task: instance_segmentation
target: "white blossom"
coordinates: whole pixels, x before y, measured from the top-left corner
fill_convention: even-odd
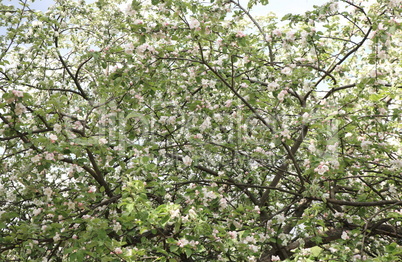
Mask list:
[[[61,238],[60,237],[59,233],[56,233],[54,237],[53,238],[54,242],[56,242],[60,241]]]
[[[62,126],[59,124],[54,124],[53,129],[56,133],[60,133],[62,129]]]
[[[291,75],[292,71],[293,70],[289,67],[286,67],[282,69],[281,72],[283,74],[287,75]]]
[[[211,120],[210,122],[211,118],[209,117],[207,117],[201,125],[200,127],[201,131],[203,131],[211,127]]]
[[[53,195],[53,191],[50,187],[46,187],[43,191],[44,195],[45,195],[49,198],[51,198],[52,193]]]
[[[22,104],[21,103],[17,103],[15,107],[15,111],[16,115],[20,115],[26,111],[26,107]]]
[[[192,164],[192,160],[189,156],[185,156],[184,158],[183,156],[183,164],[187,166],[190,166]]]
[[[39,160],[40,162],[41,156],[39,155],[35,155],[35,156],[31,158],[31,161],[34,163],[38,162]]]
[[[365,140],[361,142],[361,147],[364,149],[368,149],[371,144],[372,146],[372,142],[370,141],[365,141]]]
[[[341,238],[344,240],[346,240],[350,239],[350,238],[345,230],[344,232],[343,230],[342,236],[341,234]]]
[[[280,85],[276,82],[270,82],[267,86],[267,90],[270,91],[275,91],[279,86]]]
[[[42,208],[38,208],[33,211],[33,215],[36,216],[40,214],[42,210]]]
[[[171,216],[171,218],[175,218],[180,216],[180,209],[172,209],[174,210],[170,210],[169,212]]]

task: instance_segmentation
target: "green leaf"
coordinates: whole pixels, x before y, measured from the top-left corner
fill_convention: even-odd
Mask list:
[[[160,223],[163,225],[164,225],[168,222],[170,218],[170,214],[165,216],[161,219]]]
[[[311,248],[311,252],[312,256],[317,257],[320,255],[323,249],[322,248],[318,246],[315,246]]]
[[[187,257],[190,258],[193,253],[192,249],[188,248],[185,248],[185,252]]]

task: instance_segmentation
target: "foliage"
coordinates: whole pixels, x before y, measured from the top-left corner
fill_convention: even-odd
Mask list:
[[[0,261],[7,261],[316,261],[401,261],[402,176],[401,117],[401,0],[351,0],[333,1],[301,15],[291,13],[280,20],[272,13],[255,18],[250,10],[257,0],[243,6],[234,0],[216,0],[209,3],[190,0],[115,1],[99,0],[92,4],[68,0],[58,0],[47,12],[32,10],[24,0],[17,6],[0,5],[1,46],[0,65],[0,204]]]

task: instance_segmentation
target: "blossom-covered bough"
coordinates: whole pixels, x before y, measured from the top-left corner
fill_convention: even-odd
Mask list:
[[[257,18],[251,10],[258,0],[243,4],[236,0],[216,0],[209,3],[189,0],[115,1],[98,0],[91,4],[80,1],[58,1],[46,12],[32,10],[24,0],[17,6],[0,5],[1,46],[0,65],[0,261],[261,261],[396,261],[401,258],[402,219],[401,92],[401,0],[352,0],[332,1],[302,15],[290,13],[280,21],[271,13]]]

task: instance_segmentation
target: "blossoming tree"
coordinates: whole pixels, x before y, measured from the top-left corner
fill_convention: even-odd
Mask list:
[[[280,20],[273,14],[255,18],[250,11],[255,4],[269,2],[252,0],[244,5],[237,0],[194,1],[190,0],[115,1],[99,0],[87,5],[84,1],[59,0],[46,12],[32,10],[24,0],[17,6],[0,5],[1,46],[0,63],[0,261],[286,261],[396,261],[401,258],[402,225],[401,66],[401,0],[348,0],[332,1],[302,15],[290,14]]]

